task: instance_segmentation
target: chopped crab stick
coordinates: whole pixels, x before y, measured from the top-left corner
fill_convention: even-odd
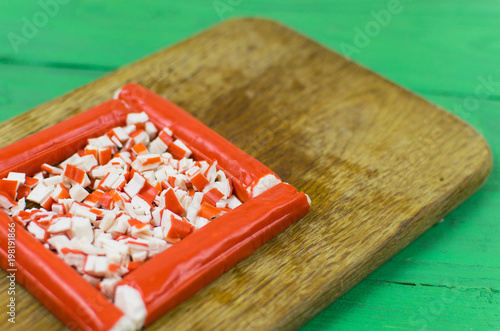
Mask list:
[[[146,181],[141,189],[137,194],[138,198],[139,197],[151,205],[151,204],[155,199],[159,192],[159,190],[158,189],[154,187]]]
[[[215,206],[217,205],[217,201],[218,203],[224,196],[224,194],[220,192],[217,188],[212,188],[204,194],[202,201],[202,202],[206,202]]]
[[[174,243],[185,237],[194,231],[195,227],[184,218],[180,218],[170,213],[170,220],[166,220],[171,222],[169,226],[168,231],[164,231],[168,242]],[[163,223],[163,218],[162,221]]]
[[[88,330],[109,330],[117,326],[131,325],[131,321],[126,317],[122,311],[118,308],[102,294],[95,290],[91,284],[78,275],[76,271],[62,260],[54,257],[53,252],[44,248],[42,244],[28,232],[16,229],[16,265],[17,271],[16,280],[27,289],[53,313],[59,317],[66,325]],[[9,269],[7,254],[7,240],[0,240],[0,262],[3,269]],[[7,215],[0,213],[0,237],[7,238],[10,219]],[[91,295],[92,300],[88,300]]]
[[[1,181],[0,179],[0,207],[6,208],[10,208],[14,203],[17,195],[17,191],[19,184],[19,182],[15,180],[2,179]]]
[[[132,287],[140,293],[147,311],[144,325],[148,325],[179,303],[187,299],[251,253],[259,246],[273,237],[306,214],[310,207],[307,196],[303,193],[299,193],[290,185],[281,183],[253,199],[248,201],[239,208],[234,210],[229,214],[221,216],[204,227],[190,234],[188,238],[180,241],[146,263],[148,272],[127,274],[117,286],[117,292],[123,286]],[[175,286],[184,282],[188,282],[190,286]],[[171,226],[175,227],[181,222],[176,218],[176,223]],[[115,297],[115,302],[120,302],[121,298]]]
[[[100,165],[104,165],[108,163],[111,159],[112,152],[112,148],[111,147],[107,147],[105,148],[99,148],[98,151],[99,163]]]
[[[130,83],[122,88],[118,94],[118,99],[124,101],[133,109],[140,112],[145,111],[151,120],[161,127],[169,127],[179,139],[183,141],[196,156],[206,160],[218,160],[220,166],[230,175],[239,198],[245,201],[263,192],[282,181],[272,171],[257,160],[253,158],[210,129],[194,117],[171,102],[136,84]],[[176,145],[169,144],[169,148],[175,153],[178,152],[182,154],[183,149]]]
[[[46,186],[42,183],[39,183],[30,193],[27,197],[27,200],[33,201],[34,202],[40,204],[48,198],[52,192],[51,188]]]
[[[53,175],[59,175],[63,173],[63,169],[52,166],[48,164],[45,163],[41,165],[41,169],[46,172]]]
[[[57,203],[59,200],[60,199],[65,199],[70,198],[70,193],[68,189],[62,184],[58,184],[55,188],[51,195],[51,196]]]
[[[75,185],[73,185],[71,189],[69,191],[70,197],[74,200],[78,202],[83,202],[83,200],[85,200],[89,194],[90,193],[81,186],[82,185],[77,184]]]
[[[176,214],[181,216],[185,214],[185,210],[175,193],[175,191],[171,188],[169,188],[164,195],[164,199],[165,207],[166,208]]]
[[[136,172],[133,176],[131,180],[125,185],[124,189],[125,193],[127,193],[129,197],[132,197],[138,194],[145,185],[146,184],[146,180],[143,176]]]
[[[85,171],[71,164],[68,164],[65,169],[63,173],[63,178],[65,178],[69,180],[74,183],[81,185],[84,187],[88,186],[90,183],[90,181]]]
[[[168,146],[167,152],[168,152],[174,156],[174,158],[179,159],[187,158],[191,156],[192,152],[183,142],[178,139],[174,141]]]
[[[202,202],[200,208],[200,209],[197,214],[197,215],[206,219],[210,219],[222,213],[222,212],[229,211],[229,209],[226,209],[218,208],[206,202]]]
[[[142,142],[135,145],[133,145],[131,149],[135,156],[137,156],[143,154],[147,154],[148,152],[148,151],[145,145]]]
[[[106,134],[113,142],[113,138],[111,137],[115,137],[121,143],[122,143],[126,142],[129,138],[129,136],[122,127],[115,127],[106,133]]]
[[[149,119],[148,115],[146,113],[142,112],[143,113],[134,113],[129,115],[126,122],[127,126],[138,123],[144,123],[148,121]]]

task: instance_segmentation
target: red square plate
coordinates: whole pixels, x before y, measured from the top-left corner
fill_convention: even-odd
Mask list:
[[[192,150],[195,159],[211,161],[217,160],[219,166],[232,181],[235,193],[243,204],[196,231],[125,276],[117,288],[115,298],[121,295],[137,300],[129,300],[117,307],[87,281],[5,213],[0,212],[0,266],[9,273],[14,273],[19,282],[69,327],[90,330],[133,329],[148,325],[163,314],[191,296],[250,254],[260,246],[308,213],[310,206],[309,198],[303,193],[298,193],[292,186],[282,182],[273,172],[261,163],[236,147],[180,108],[143,87],[130,83],[119,91],[114,99],[15,143],[0,150],[0,179],[12,171],[35,174],[43,163],[57,164],[85,146],[88,138],[100,136],[113,127],[124,125],[128,113],[145,111],[158,128],[167,127]],[[12,231],[15,226],[15,246],[7,239]]]

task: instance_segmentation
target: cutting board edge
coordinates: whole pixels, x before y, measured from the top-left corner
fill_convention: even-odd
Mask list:
[[[486,180],[491,170],[492,164],[492,160],[491,151],[484,137],[470,125],[456,116],[443,109],[440,110],[444,112],[449,116],[451,116],[474,130],[480,137],[484,145],[481,148],[485,147],[487,151],[484,159],[477,163],[480,165],[477,170],[473,173],[472,177],[477,176],[477,186],[474,189],[472,184],[476,182],[474,181],[464,188],[471,187],[470,195],[464,196],[463,201],[457,202],[455,206],[450,206],[450,210],[443,213],[447,214],[457,206],[464,201],[480,188],[480,187]],[[34,111],[40,107],[45,107],[52,102],[56,103],[63,98],[68,97],[81,90],[86,91],[87,89],[91,90],[90,86],[91,86],[111,77],[113,77],[132,65],[137,65],[155,55],[184,42],[203,33],[205,30],[187,39],[161,50],[146,57],[114,71],[94,81],[84,85],[61,96],[51,100],[30,110],[30,112]],[[432,104],[432,103],[419,95],[396,84],[381,75],[363,67],[367,70],[379,76],[397,86],[404,89],[410,93],[414,94],[418,97]],[[257,18],[244,18],[242,19],[235,19],[226,22],[245,20],[261,20]],[[289,29],[288,27],[277,22],[269,20],[262,20],[269,22],[283,26]],[[436,217],[432,224],[428,225],[431,227],[441,217]],[[332,51],[319,43],[313,40],[313,42],[331,51]],[[419,233],[408,244],[420,235]],[[394,255],[390,255],[386,260],[390,259]],[[70,117],[73,115],[67,114],[66,118]],[[394,253],[395,254],[403,248],[401,248]],[[366,278],[365,274],[362,278]],[[373,269],[379,268],[377,266]],[[367,275],[372,272],[371,270]],[[23,114],[18,116],[23,116]],[[314,316],[313,314],[310,318]],[[211,29],[212,27],[207,28]],[[225,22],[221,24],[227,23]]]
[[[370,264],[370,260],[359,260],[360,263],[350,269],[352,271],[357,271],[358,274],[353,282],[342,288],[338,289],[338,279],[331,280],[331,284],[330,295],[323,295],[317,298],[313,304],[306,305],[309,309],[304,311],[288,315],[292,318],[281,320],[270,328],[274,330],[296,330],[305,325],[310,320],[336,301],[360,282],[405,248],[447,215],[477,192],[485,183],[491,171],[493,164],[491,150],[483,138],[486,154],[477,170],[467,177],[459,185],[463,189],[450,190],[448,195],[444,195],[432,204],[420,210],[415,217],[415,223],[420,226],[418,230],[411,231],[409,226],[404,226],[404,231],[398,234],[386,245],[380,250],[373,253],[380,263]],[[424,210],[426,210],[420,217],[416,217]],[[439,204],[444,201],[450,202],[447,204]],[[359,273],[360,269],[363,273]],[[483,137],[478,133],[481,138]]]

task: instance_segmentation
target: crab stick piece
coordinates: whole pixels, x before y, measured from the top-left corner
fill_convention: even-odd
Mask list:
[[[158,131],[156,127],[152,122],[149,121],[144,123],[144,128],[145,132],[149,135],[150,140],[157,136],[158,132]]]
[[[70,208],[69,207],[69,212],[71,215],[78,216],[82,218],[88,219],[92,221],[96,221],[97,220],[97,216],[96,214],[91,212],[91,207],[87,205],[72,200],[73,202]]]
[[[51,224],[47,230],[50,233],[59,233],[67,231],[71,229],[72,222],[70,217],[59,217],[53,222]]]
[[[63,173],[63,178],[67,178],[70,182],[82,185],[84,187],[88,186],[90,183],[90,181],[87,175],[84,170],[80,169],[75,166],[71,164],[68,164],[65,169]]]
[[[27,230],[34,235],[34,237],[41,241],[45,241],[46,230],[42,227],[36,222],[32,221],[27,226]]]
[[[40,204],[48,198],[53,191],[54,190],[49,187],[45,186],[43,183],[39,183],[30,193],[27,197],[27,200],[33,201],[34,202]]]
[[[202,200],[202,204],[204,202],[206,202],[214,206],[216,206],[217,202],[219,202],[224,196],[224,194],[220,192],[217,188],[213,188],[204,193]]]
[[[28,187],[32,188],[36,185],[37,185],[39,181],[40,180],[35,178],[26,176],[25,179],[24,185],[28,186]]]
[[[90,193],[86,190],[80,185],[76,184],[77,185],[73,185],[71,189],[69,191],[70,197],[74,200],[78,202],[83,202],[83,200],[85,200],[89,194]]]
[[[63,182],[64,181],[62,176],[60,175],[54,175],[56,176],[51,176],[47,178],[44,179],[43,182],[46,186],[55,186]]]
[[[197,230],[210,223],[210,220],[209,220],[205,218],[197,216],[195,220],[195,230]]]
[[[98,151],[99,164],[101,165],[105,165],[111,160],[112,156],[112,151],[111,147],[108,147],[104,148],[99,148]]]
[[[186,211],[186,218],[191,221],[194,221],[201,207],[202,200],[204,195],[200,192],[195,192],[192,198],[192,200],[189,206]]]
[[[216,203],[216,207],[221,208],[226,208],[233,209],[241,205],[242,203],[237,197],[233,195],[227,199],[222,200],[222,199],[218,202]]]
[[[99,148],[95,146],[87,145],[84,150],[84,154],[87,155],[93,155],[96,160],[98,160],[99,156],[98,158],[99,152]]]
[[[175,191],[171,188],[169,188],[164,195],[164,198],[165,208],[180,216],[184,215],[185,214],[185,210],[179,200],[175,193]]]
[[[106,133],[107,136],[112,140],[114,139],[111,137],[115,137],[120,143],[124,143],[125,142],[130,138],[126,131],[121,127],[115,127]]]
[[[128,254],[129,250],[128,246],[123,242],[110,239],[101,239],[102,246],[105,251],[106,255],[111,263],[121,265],[125,262],[125,258]]]
[[[84,269],[85,262],[87,255],[83,252],[79,250],[77,250],[65,247],[61,249],[61,254],[64,261],[69,265],[75,267],[78,271],[83,272],[83,267]]]
[[[144,324],[146,318],[147,312],[141,293],[136,289],[130,286],[126,285],[119,285],[116,287],[114,301],[116,306],[122,311],[126,314],[126,315],[134,324],[135,329],[140,329]]]
[[[149,150],[153,153],[159,154],[163,154],[167,150],[168,146],[162,140],[158,138],[156,138],[151,142],[149,146]]]
[[[105,278],[98,282],[97,285],[98,289],[109,298],[113,298],[115,294],[115,289],[118,283],[121,281],[121,277],[115,277],[111,278]],[[110,264],[109,268],[113,269],[114,264]]]
[[[101,197],[104,193],[104,192],[99,190],[95,190],[87,196],[83,202],[85,204],[91,207],[97,207],[98,204]]]
[[[92,168],[93,168],[98,165],[98,162],[96,157],[92,154],[88,155],[84,155],[79,158],[78,162],[73,165],[77,166],[80,169],[86,172],[90,172]]]
[[[141,215],[146,215],[150,214],[150,211],[152,207],[149,202],[145,200],[138,194],[131,199],[131,204],[133,208],[133,213],[138,216]]]
[[[65,214],[65,209],[63,204],[57,203],[53,203],[51,207],[51,210],[56,213],[59,214]]]
[[[92,243],[94,239],[94,235],[90,221],[88,218],[73,216],[71,228],[68,232],[71,238],[75,237],[85,242]]]
[[[202,217],[209,220],[214,217],[222,213],[222,212],[229,211],[229,209],[226,209],[218,208],[208,203],[204,202],[202,202],[200,208],[200,209],[197,214],[197,216]]]
[[[163,141],[164,144],[168,146],[169,144],[173,142],[173,133],[171,129],[167,127],[165,127],[159,132],[158,137],[159,139]]]
[[[17,195],[16,199],[19,200],[28,196],[31,191],[30,187],[27,186],[23,184],[21,184],[18,189],[17,191]]]
[[[56,249],[58,253],[61,253],[61,249],[64,248],[68,248],[70,245],[70,241],[66,235],[62,234],[55,234],[48,238],[47,241],[50,245],[52,248]]]
[[[143,186],[137,194],[137,195],[149,204],[151,205],[160,191],[155,187],[150,184],[146,181]]]
[[[93,276],[99,277],[103,277],[108,272],[109,266],[109,262],[107,257],[105,256],[92,255],[88,255],[85,261],[85,263],[83,269],[84,272]]]
[[[148,121],[149,119],[148,115],[144,112],[140,112],[142,113],[131,113],[127,115],[126,123],[128,127],[128,125],[130,125],[138,123],[144,123]]]
[[[120,209],[124,209],[125,204],[130,201],[130,199],[127,194],[114,190],[110,190],[109,192],[112,197],[114,205],[119,207]]]
[[[101,179],[97,188],[103,190],[120,189],[120,190],[126,185],[126,181],[125,176],[117,172],[113,173],[114,172],[109,172]]]
[[[140,129],[130,134],[130,137],[134,144],[139,144],[148,145],[150,142],[149,136],[144,130]]]
[[[63,169],[49,165],[45,163],[41,165],[41,169],[46,172],[52,175],[59,175],[63,173]]]
[[[3,179],[1,180],[0,181],[0,195],[4,197],[8,200],[14,203],[17,195],[17,191],[19,184],[20,183],[16,180]]]
[[[109,192],[104,192],[100,197],[98,203],[103,207],[109,210],[112,209],[113,209],[113,198]]]
[[[57,202],[61,199],[66,199],[71,197],[69,192],[68,188],[61,183],[57,185],[56,185],[51,195],[52,198]]]
[[[136,156],[143,154],[147,154],[148,152],[148,150],[145,145],[142,142],[134,145],[133,145],[131,149],[135,157]]]
[[[13,201],[9,199],[3,195],[0,194],[0,208],[3,209],[10,214],[10,212],[8,212],[8,210],[15,206],[15,201]]]
[[[138,194],[145,185],[146,183],[146,179],[137,172],[135,172],[131,180],[125,185],[124,190],[130,198]]]
[[[172,154],[174,158],[179,159],[188,158],[191,156],[192,152],[181,140],[177,139],[171,143],[168,147],[167,151],[171,154]]]
[[[148,154],[144,155],[138,154],[137,159],[140,163],[142,171],[155,169],[162,163],[162,159],[159,154]]]
[[[170,215],[170,227],[165,235],[168,242],[173,243],[177,242],[184,238],[192,232],[194,231],[195,227],[184,218],[179,218],[174,215]]]
[[[190,181],[196,190],[201,191],[210,183],[206,177],[199,171],[192,176],[188,175],[188,177]]]
[[[55,201],[51,196],[47,196],[42,202],[40,202],[41,207],[47,210],[50,210],[52,205]]]

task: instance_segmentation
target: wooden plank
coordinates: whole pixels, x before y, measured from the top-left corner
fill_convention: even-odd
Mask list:
[[[222,17],[257,15],[272,18],[294,27],[337,51],[348,53],[342,43],[354,46],[360,51],[352,54],[352,58],[391,79],[412,89],[435,90],[449,93],[473,93],[479,77],[492,75],[495,81],[500,80],[500,69],[497,65],[498,55],[494,47],[498,36],[500,8],[496,0],[488,0],[475,3],[464,1],[443,1],[437,4],[429,2],[400,1],[402,10],[387,19],[388,23],[365,40],[366,46],[361,42],[356,43],[359,33],[357,29],[364,30],[367,24],[375,21],[372,11],[378,13],[387,9],[389,1],[385,0],[360,1],[352,2],[319,0],[304,2],[300,0],[272,3],[264,0],[243,1],[223,13]],[[119,66],[124,65],[217,23],[221,18],[214,8],[213,1],[198,0],[190,2],[187,10],[193,19],[187,19],[178,13],[186,11],[187,5],[182,2],[148,2],[137,8],[136,2],[111,0],[104,3],[71,1],[61,6],[58,12],[25,44],[20,45],[17,54],[8,42],[0,43],[0,59],[33,63],[48,62],[108,66]],[[0,23],[3,31],[22,34],[23,16],[31,20],[33,15],[42,10],[37,2],[24,2],[12,1],[3,5],[0,15]],[[500,97],[500,90],[497,86],[492,94]],[[129,26],[134,26],[133,33]]]
[[[21,117],[6,122],[0,133],[15,132],[20,136],[72,115],[109,98],[114,90],[128,81],[138,81],[177,103],[233,142],[267,164],[286,180],[310,195],[315,207],[307,217],[281,234],[195,296],[160,319],[151,329],[183,325],[186,329],[247,327],[253,329],[298,327],[329,304],[419,235],[466,198],[482,183],[491,166],[490,155],[482,137],[464,123],[438,108],[299,35],[272,22],[248,19],[227,22],[191,39],[128,67],[74,92],[39,107]],[[1,134],[3,145],[15,139]],[[31,130],[26,130],[27,120]]]
[[[1,122],[20,114],[34,107],[72,90],[77,87],[88,83],[108,73],[100,70],[83,70],[62,68],[64,69],[46,67],[15,65],[0,65],[1,78],[0,83],[0,122]]]
[[[311,322],[305,325],[301,330],[305,331],[322,330],[385,330],[389,328],[401,330],[498,330],[500,326],[500,314],[491,307],[500,305],[500,293],[484,288],[473,288],[457,286],[454,278],[449,278],[443,285],[435,286],[427,284],[400,284],[366,279],[321,313]],[[393,316],[391,320],[385,319],[386,314]],[[409,295],[414,301],[405,300]]]

